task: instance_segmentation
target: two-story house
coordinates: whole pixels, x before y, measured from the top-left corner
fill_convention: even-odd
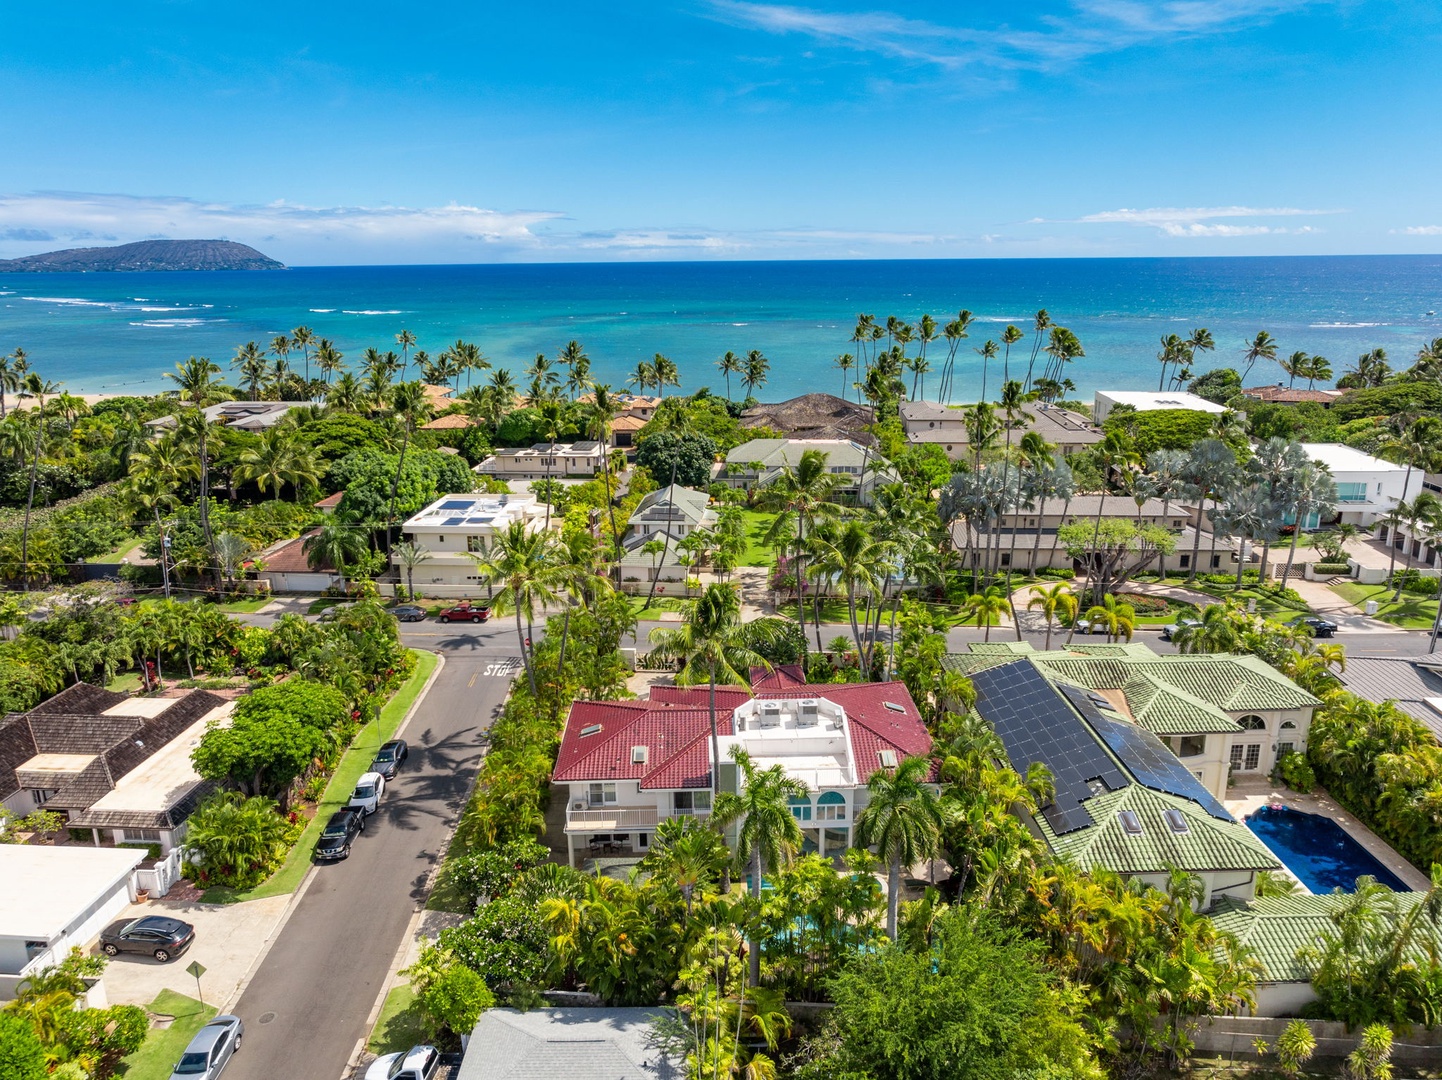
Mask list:
[[[785,468],[795,468],[807,451],[818,451],[826,456],[827,471],[840,479],[834,495],[840,500],[868,504],[877,486],[896,482],[898,478],[888,464],[874,451],[852,440],[834,439],[788,439],[765,438],[749,440],[727,452],[724,465],[717,470],[716,479],[736,488],[751,489],[765,486],[780,476]]]
[[[650,699],[619,702],[576,701],[566,722],[552,782],[566,800],[567,857],[573,866],[578,853],[644,855],[661,820],[711,814],[713,790],[737,792],[739,777],[730,747],[742,746],[760,768],[778,764],[808,787],[808,796],[794,800],[791,808],[805,836],[805,850],[838,856],[854,843],[855,817],[866,804],[867,782],[877,770],[894,767],[903,757],[929,754],[931,738],[903,683],[807,685],[799,668],[784,667],[753,677],[753,692],[728,686],[716,688],[719,764],[712,752],[708,687],[653,687]]]
[[[710,494],[676,485],[672,485],[644,495],[628,522],[628,531],[623,542],[625,553],[621,560],[622,580],[634,578],[647,581],[682,581],[693,571],[682,562],[686,552],[679,545],[687,536],[701,529],[715,529],[719,514],[710,507]],[[661,552],[653,554],[644,549],[653,540],[661,545]]]
[[[947,406],[927,401],[907,401],[900,406],[900,416],[908,442],[912,444],[935,444],[941,446],[951,460],[966,460],[972,453],[964,408]],[[1066,456],[1101,442],[1105,434],[1084,415],[1039,401],[1022,407],[1022,426],[1013,432],[1014,443],[1027,433],[1035,432]]]
[[[403,534],[423,552],[425,557],[410,573],[416,590],[434,596],[470,595],[483,585],[475,557],[486,552],[492,537],[520,521],[528,528],[543,528],[547,508],[532,495],[467,493],[443,496],[424,508],[404,523]],[[406,584],[406,572],[393,552],[392,556],[401,584]]]
[[[529,480],[572,477],[592,478],[604,470],[609,447],[593,439],[571,443],[539,443],[529,447],[500,448],[473,468],[475,473],[504,480]]]

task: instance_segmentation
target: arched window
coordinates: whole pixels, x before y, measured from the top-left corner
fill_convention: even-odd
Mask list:
[[[1239,726],[1244,730],[1251,731],[1262,731],[1266,730],[1266,723],[1261,717],[1254,715],[1248,715],[1241,718],[1238,722]]]
[[[844,796],[838,792],[830,791],[822,794],[817,801],[817,819],[825,821],[846,821],[846,808]]]
[[[1297,726],[1295,722],[1289,720],[1284,722],[1279,726],[1283,730],[1294,730]]]
[[[808,822],[812,820],[812,805],[809,798],[791,797],[789,801],[790,808],[793,815],[799,822]]]

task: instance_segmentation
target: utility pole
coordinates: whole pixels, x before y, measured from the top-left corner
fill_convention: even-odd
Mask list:
[[[171,598],[171,588],[168,567],[171,545],[171,538],[167,531],[162,526],[161,539],[162,543],[160,557],[165,597],[168,602]]]

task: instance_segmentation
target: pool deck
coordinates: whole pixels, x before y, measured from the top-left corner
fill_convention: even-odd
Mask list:
[[[1327,817],[1335,822],[1413,890],[1426,891],[1430,886],[1429,878],[1410,864],[1384,841],[1332,799],[1326,791],[1319,787],[1309,794],[1300,794],[1264,779],[1240,781],[1228,789],[1224,807],[1239,820],[1269,804],[1280,804],[1295,810]]]

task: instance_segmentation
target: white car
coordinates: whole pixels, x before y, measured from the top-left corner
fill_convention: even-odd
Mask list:
[[[377,772],[366,772],[360,777],[348,804],[349,806],[362,809],[367,817],[378,809],[380,799],[385,789],[385,778]]]
[[[365,1080],[436,1080],[443,1071],[440,1053],[433,1045],[419,1045],[406,1052],[391,1053],[378,1058],[370,1065],[365,1074]]]

